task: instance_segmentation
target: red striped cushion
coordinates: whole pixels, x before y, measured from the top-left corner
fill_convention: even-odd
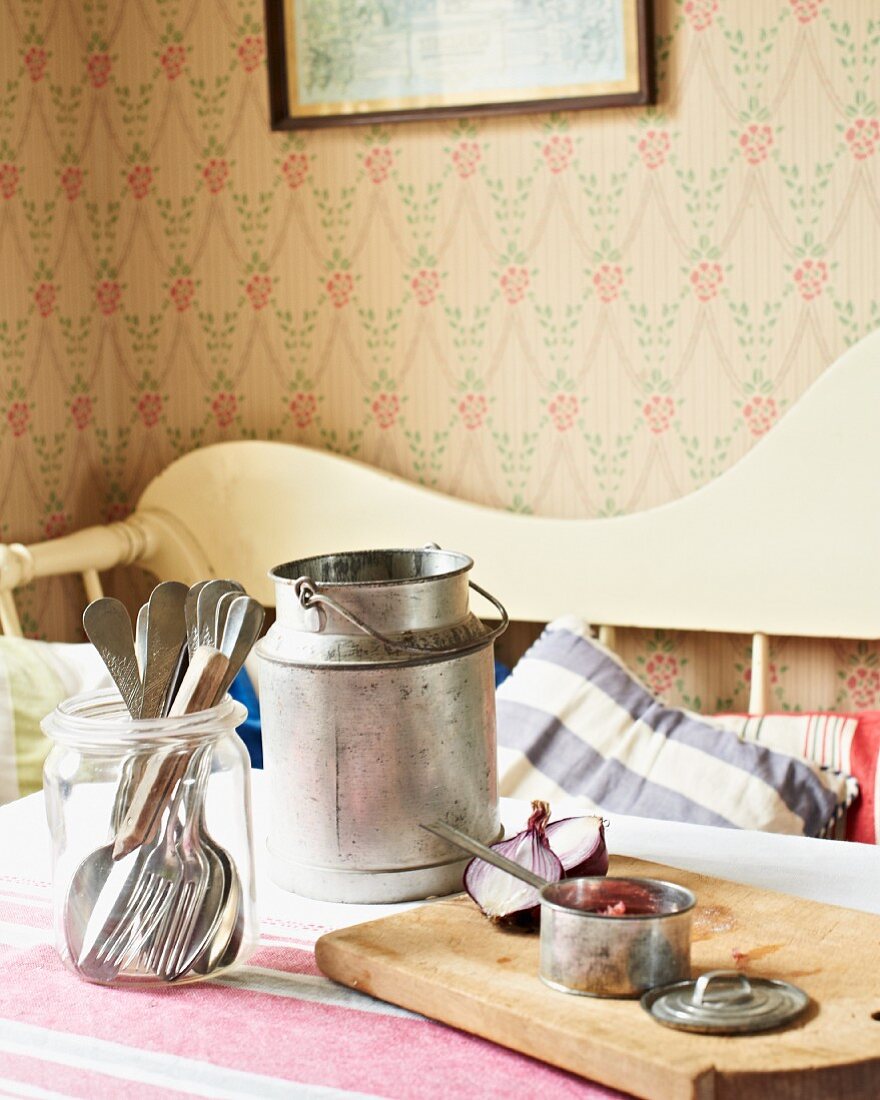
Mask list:
[[[792,746],[797,742],[798,753],[822,765],[836,767],[855,778],[859,787],[859,794],[847,810],[846,840],[876,844],[880,835],[880,775],[877,768],[880,763],[880,710],[844,713],[833,712],[772,714],[759,716],[739,715],[717,716],[719,721],[748,739],[767,741],[765,719],[772,719],[775,731],[784,731],[787,726],[786,736]],[[769,740],[778,751],[791,751],[772,736]],[[847,720],[856,720],[857,724],[853,734]]]

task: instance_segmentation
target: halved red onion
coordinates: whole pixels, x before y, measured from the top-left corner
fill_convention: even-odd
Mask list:
[[[536,889],[478,858],[474,858],[467,866],[464,877],[464,887],[484,913],[493,920],[529,924],[531,917],[539,912],[539,895]],[[558,881],[564,877],[563,864],[550,847],[545,830],[550,811],[547,803],[535,801],[526,829],[509,839],[492,845],[493,849],[551,882]]]
[[[555,882],[567,877],[607,874],[608,856],[604,838],[604,824],[601,817],[594,816],[572,817],[548,824],[550,808],[546,802],[533,801],[531,814],[526,829],[510,839],[494,844],[492,848],[551,882]],[[538,891],[478,858],[474,858],[467,866],[464,877],[465,889],[486,915],[496,922],[531,927],[537,926],[540,910]]]

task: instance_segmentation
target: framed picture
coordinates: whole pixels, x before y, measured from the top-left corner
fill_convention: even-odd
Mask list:
[[[283,130],[443,116],[582,109],[652,102],[650,0],[265,0],[272,129]]]

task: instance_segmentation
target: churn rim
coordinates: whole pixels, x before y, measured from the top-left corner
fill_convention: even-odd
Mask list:
[[[349,550],[336,553],[322,553],[282,563],[272,567],[267,574],[272,581],[287,584],[293,584],[303,575],[308,576],[316,588],[327,587],[389,587],[407,584],[444,581],[468,572],[474,567],[474,560],[464,552],[431,546],[401,547]],[[326,558],[345,558],[364,553],[374,553],[387,554],[440,553],[461,559],[462,564],[459,568],[436,574],[390,579],[368,580],[344,580],[322,581],[316,579],[304,571],[307,564]],[[279,570],[290,570],[290,576],[280,575]],[[293,566],[300,567],[298,571],[290,568]]]

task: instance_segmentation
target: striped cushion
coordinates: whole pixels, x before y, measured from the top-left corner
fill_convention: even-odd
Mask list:
[[[553,621],[497,691],[500,787],[502,795],[550,800],[576,796],[592,808],[638,816],[812,836],[828,835],[855,792],[847,777],[759,744],[740,740],[737,734],[697,715],[664,705],[610,652],[590,637],[589,625],[573,616]]]
[[[0,637],[0,804],[40,789],[42,782],[42,765],[51,744],[40,730],[40,720],[66,697],[85,691],[110,686],[110,677],[95,649],[89,644],[50,643],[20,638]]]

